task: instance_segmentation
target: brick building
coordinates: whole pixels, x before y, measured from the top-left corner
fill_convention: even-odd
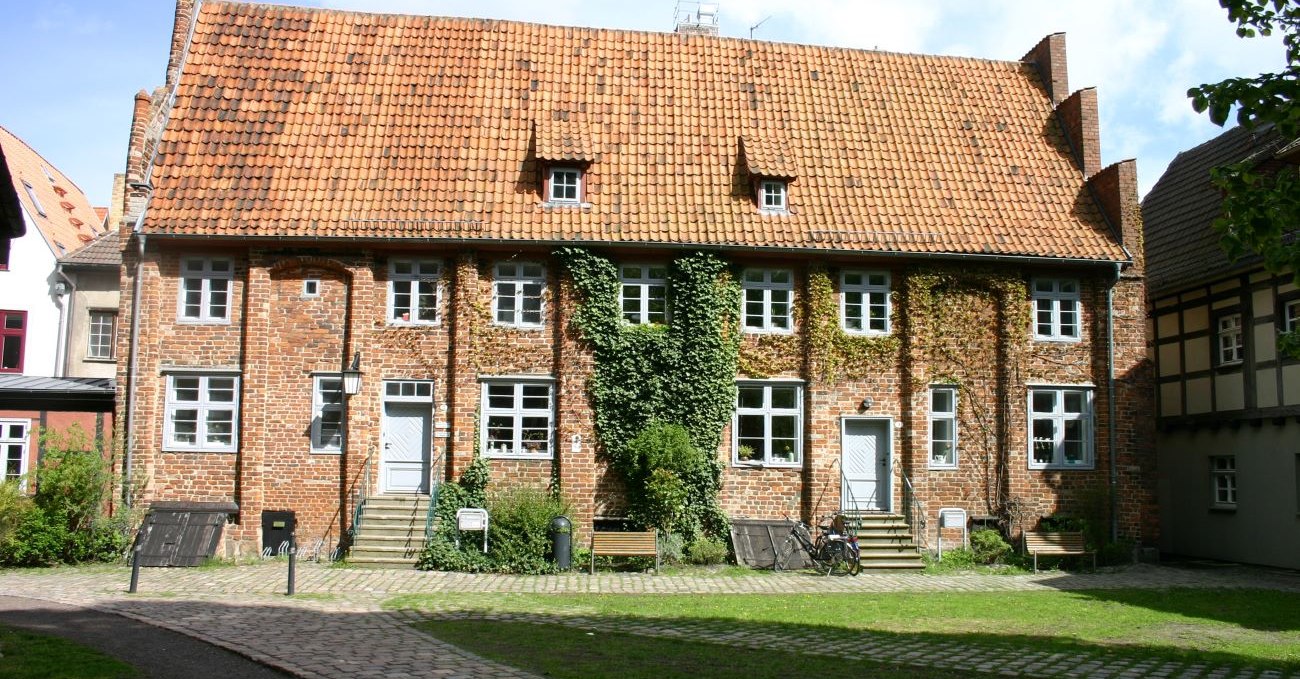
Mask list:
[[[623,512],[622,488],[602,455],[587,394],[593,352],[570,323],[579,300],[554,251],[563,245],[590,248],[620,265],[623,322],[672,324],[671,261],[685,253],[705,250],[727,259],[742,289],[736,414],[717,453],[724,466],[721,505],[731,517],[815,516],[841,507],[914,513],[913,525],[931,540],[939,507],[1030,522],[1048,514],[1099,512],[1123,538],[1155,540],[1139,215],[1133,162],[1100,166],[1095,91],[1068,92],[1064,35],[1051,35],[1016,62],[884,53],[724,38],[212,2],[193,7],[182,0],[165,87],[138,98],[125,200],[123,308],[139,338],[119,378],[133,474],[147,476],[152,500],[237,501],[241,512],[226,534],[231,545],[255,544],[263,509],[296,509],[302,539],[342,540],[358,493],[420,495],[485,454],[497,485],[558,485],[574,507],[578,531]],[[341,374],[359,353],[362,384],[354,396],[341,393]]]

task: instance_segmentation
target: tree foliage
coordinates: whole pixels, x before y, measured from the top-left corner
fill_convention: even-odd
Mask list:
[[[1224,126],[1235,109],[1237,123],[1249,128],[1274,127],[1285,144],[1295,141],[1300,134],[1300,110],[1295,103],[1300,90],[1300,3],[1295,0],[1219,0],[1242,38],[1281,34],[1285,53],[1284,69],[1251,77],[1238,77],[1189,89],[1188,94],[1196,111],[1207,112],[1213,123]],[[1300,225],[1300,168],[1295,164],[1263,164],[1260,158],[1250,158],[1212,171],[1212,180],[1225,196],[1220,217],[1213,223],[1230,258],[1236,259],[1251,252],[1260,255],[1266,267],[1275,272],[1289,272],[1300,284],[1300,245],[1292,235]],[[1283,333],[1278,347],[1293,356],[1300,357],[1300,340],[1295,333]]]

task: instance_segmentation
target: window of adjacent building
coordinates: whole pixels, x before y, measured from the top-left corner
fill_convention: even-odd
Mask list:
[[[426,260],[391,260],[389,268],[388,320],[392,324],[436,324],[441,320],[439,315],[442,266],[441,262]]]
[[[793,273],[789,270],[767,269],[747,269],[742,276],[743,302],[743,319],[744,327],[747,332],[763,332],[786,333],[792,332]]]
[[[1212,500],[1214,505],[1218,507],[1236,507],[1237,499],[1235,456],[1210,456],[1210,463],[1212,486]]]
[[[1031,388],[1030,393],[1030,446],[1029,469],[1048,469],[1091,468],[1093,464],[1093,441],[1091,403],[1091,390],[1075,388]]]
[[[116,311],[108,310],[90,310],[89,315],[88,342],[86,355],[88,359],[103,360],[110,360],[114,358],[114,344],[115,326],[117,315]]]
[[[667,268],[660,266],[632,265],[620,266],[621,296],[621,307],[624,321],[633,324],[662,324],[668,322],[667,283]]]
[[[340,452],[342,442],[343,392],[341,375],[315,375],[313,379],[313,405],[311,429],[311,452]]]
[[[890,332],[890,274],[882,272],[852,271],[843,271],[840,276],[841,296],[841,320],[843,329],[852,334],[886,334]]]
[[[570,167],[551,167],[548,172],[547,191],[547,200],[552,203],[562,203],[577,204],[581,202],[583,173],[581,169]]]
[[[529,381],[493,380],[482,384],[482,454],[491,457],[551,458],[552,446],[552,384],[543,382]]]
[[[1242,363],[1244,342],[1243,338],[1242,317],[1240,313],[1233,313],[1218,317],[1216,322],[1217,352],[1218,365],[1230,365]]]
[[[1034,338],[1039,340],[1062,341],[1076,341],[1080,339],[1080,293],[1078,281],[1073,279],[1035,279],[1032,284],[1032,300],[1034,312]]]
[[[198,258],[184,258],[181,263],[181,280],[178,304],[178,318],[183,321],[206,322],[219,322],[228,321],[230,317],[230,294],[233,275],[233,265],[230,259]]]
[[[23,369],[27,311],[5,310],[0,310],[0,373],[21,373]]]
[[[1286,301],[1283,306],[1283,330],[1286,332],[1292,332],[1300,328],[1300,299]]]
[[[169,450],[194,450],[224,452],[236,451],[238,417],[239,377],[230,375],[186,374],[174,374],[167,377],[166,412],[164,447]]]
[[[496,264],[493,301],[493,317],[496,324],[514,327],[540,327],[544,320],[544,305],[543,294],[545,287],[545,270],[542,265],[534,263],[503,262]]]
[[[22,482],[27,470],[27,462],[28,440],[31,422],[27,420],[19,420],[5,419],[0,421],[0,452],[3,452],[4,462],[4,481],[15,480]]]
[[[739,464],[755,464],[796,466],[802,463],[802,386],[778,383],[742,383],[738,385],[736,413],[733,428],[735,440],[733,462]]]
[[[787,193],[788,185],[786,181],[765,179],[758,182],[758,200],[761,211],[780,212],[787,210]]]
[[[953,386],[933,386],[930,391],[930,468],[955,468],[957,464],[957,388]]]
[[[31,203],[38,214],[43,217],[47,216],[46,212],[37,195],[32,185],[24,180],[22,183]]]

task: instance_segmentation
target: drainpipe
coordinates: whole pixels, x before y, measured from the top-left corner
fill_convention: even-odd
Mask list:
[[[1116,402],[1115,356],[1114,347],[1114,290],[1120,279],[1121,263],[1115,262],[1114,278],[1107,290],[1107,382],[1109,465],[1110,540],[1114,544],[1118,539],[1119,518],[1118,513],[1118,475],[1117,452],[1118,443],[1116,415],[1117,411]]]
[[[66,354],[67,350],[67,337],[75,290],[75,286],[72,280],[63,272],[62,265],[57,265],[55,271],[56,276],[61,280],[55,283],[55,291],[60,314],[58,335],[56,339],[56,359],[54,370],[54,377],[65,377],[68,363]],[[64,286],[64,292],[60,293],[58,288],[61,282]]]
[[[136,234],[138,245],[137,260],[134,265],[134,274],[132,300],[131,329],[129,348],[130,355],[127,380],[123,396],[127,402],[124,430],[126,438],[124,450],[122,494],[123,505],[129,509],[132,505],[132,499],[130,491],[132,479],[133,451],[135,443],[134,426],[136,402],[133,393],[136,383],[138,368],[138,353],[141,283],[141,272],[145,247],[146,235],[138,231],[146,210],[142,210],[136,226]]]

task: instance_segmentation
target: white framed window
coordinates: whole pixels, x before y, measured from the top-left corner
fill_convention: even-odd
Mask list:
[[[27,194],[32,204],[38,215],[43,217],[47,216],[46,212],[37,195],[32,185],[23,179],[22,183]]]
[[[1243,349],[1244,345],[1243,336],[1242,318],[1240,313],[1232,313],[1217,317],[1216,323],[1217,335],[1217,363],[1221,366],[1239,364],[1243,361]]]
[[[579,204],[582,198],[582,191],[583,171],[575,167],[551,167],[548,172],[547,191],[547,200],[552,203]]]
[[[1283,320],[1282,327],[1284,332],[1293,332],[1300,328],[1300,299],[1285,301],[1283,307]]]
[[[958,422],[957,413],[958,390],[955,386],[947,385],[931,386],[929,415],[930,427],[930,457],[929,468],[957,468],[957,426]]]
[[[303,298],[316,298],[320,296],[320,280],[313,278],[303,280],[302,295]]]
[[[234,452],[237,446],[239,398],[239,377],[234,375],[202,374],[168,374],[167,385],[164,436],[164,448],[168,450]]]
[[[513,262],[496,263],[492,309],[494,322],[499,325],[521,328],[541,327],[544,321],[544,293],[546,281],[546,271],[542,265],[535,263]]]
[[[1029,390],[1030,446],[1028,465],[1030,469],[1087,469],[1093,466],[1092,389],[1065,387],[1034,387]]]
[[[313,396],[311,430],[311,452],[337,453],[341,451],[343,431],[343,393],[341,376],[336,374],[313,375]]]
[[[29,435],[31,428],[31,420],[19,419],[0,419],[0,450],[4,457],[4,468],[3,481],[18,480],[25,489],[25,477],[28,465],[28,455]]]
[[[114,341],[117,312],[113,310],[89,310],[88,341],[86,355],[87,359],[100,360],[110,360],[114,358]]]
[[[552,423],[553,419],[552,396],[552,383],[533,380],[485,380],[482,385],[481,452],[485,457],[548,459],[552,457]]]
[[[1210,457],[1210,465],[1213,505],[1219,507],[1235,507],[1237,503],[1237,498],[1235,456],[1231,455]]]
[[[845,270],[840,273],[841,301],[841,327],[850,334],[888,334],[890,330],[891,303],[890,298],[890,274],[883,272]]]
[[[758,199],[760,210],[767,212],[783,212],[787,210],[787,201],[788,183],[783,180],[765,179],[758,182]]]
[[[431,325],[440,323],[440,309],[442,262],[434,260],[416,260],[396,259],[389,262],[388,305],[388,323],[393,324],[418,324]]]
[[[760,464],[768,466],[798,466],[802,464],[802,386],[797,384],[774,382],[738,382],[736,412],[733,424],[733,464]]]
[[[746,332],[792,333],[793,329],[793,271],[782,269],[746,269],[742,275],[743,307],[743,324]]]
[[[667,277],[667,268],[663,266],[641,265],[622,265],[620,269],[620,301],[623,320],[631,324],[663,324],[668,322]]]
[[[228,322],[230,317],[230,295],[233,276],[233,265],[231,260],[218,258],[183,258],[181,262],[181,274],[178,304],[178,320],[193,322]]]
[[[1042,279],[1033,279],[1032,286],[1032,301],[1034,312],[1034,338],[1039,340],[1058,341],[1078,341],[1080,337],[1080,289],[1078,281],[1073,279]]]

